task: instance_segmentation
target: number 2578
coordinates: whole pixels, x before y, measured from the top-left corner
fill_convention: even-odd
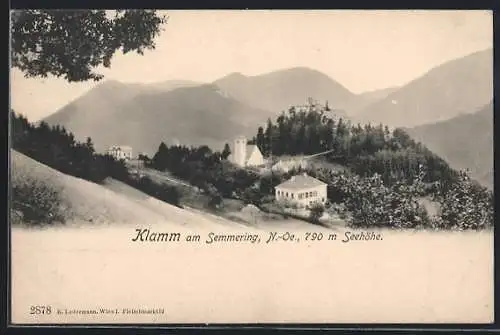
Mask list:
[[[51,306],[33,305],[35,306],[30,306],[30,314],[33,315],[47,315],[52,313],[52,311]]]

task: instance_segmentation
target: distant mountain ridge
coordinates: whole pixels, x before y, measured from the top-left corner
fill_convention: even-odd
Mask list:
[[[493,189],[493,158],[494,154],[493,147],[493,126],[494,112],[493,103],[491,102],[478,111],[433,124],[424,125],[406,130],[410,136],[426,145],[429,149],[447,161],[454,169],[469,169],[471,172],[471,177],[475,179],[485,186]]]
[[[461,58],[449,61],[436,67],[393,92],[383,99],[367,106],[357,114],[358,121],[363,122],[383,123],[392,126],[411,127],[450,119],[461,114],[471,113],[488,103],[493,98],[493,49],[489,49],[471,54]]]
[[[102,151],[115,144],[126,144],[132,146],[135,152],[139,151],[153,154],[162,141],[168,144],[199,145],[207,144],[217,150],[238,135],[253,136],[258,126],[264,125],[269,116],[273,119],[282,111],[295,104],[305,104],[309,96],[323,103],[328,100],[332,108],[335,101],[353,102],[357,96],[319,71],[302,68],[296,68],[275,72],[253,78],[248,87],[247,78],[240,74],[233,74],[220,79],[211,84],[202,84],[190,81],[175,80],[157,84],[127,84],[114,81],[105,82],[43,120],[52,125],[58,124],[64,126],[82,140],[91,136],[97,150]],[[345,111],[335,109],[335,114],[346,117]],[[242,92],[249,92],[250,99],[241,96]],[[260,94],[262,99],[252,100]],[[299,94],[297,90],[304,90],[304,94]],[[257,77],[257,86],[252,82]],[[255,104],[248,104],[249,99]],[[288,86],[280,88],[279,84]]]
[[[398,90],[401,87],[389,87],[387,88],[368,91],[358,94],[360,102],[349,112],[354,115],[365,107],[369,105],[385,98],[389,95]]]
[[[131,145],[135,152],[154,153],[162,141],[170,145],[179,143],[185,145],[208,145],[216,149],[222,149],[224,143],[232,141],[233,137],[241,134],[249,136],[255,132],[257,120],[265,120],[268,112],[251,107],[225,96],[217,86],[210,84],[188,87],[181,87],[166,91],[153,89],[137,90],[126,84],[104,83],[44,120],[51,125],[61,124],[74,133],[77,138],[83,140],[87,137],[91,137],[97,151],[103,151],[115,144]]]
[[[154,153],[162,140],[168,144],[201,145],[206,144],[217,150],[238,135],[254,136],[258,126],[263,126],[268,118],[274,119],[282,111],[286,110],[292,105],[305,104],[310,97],[322,103],[327,101],[334,110],[334,114],[353,121],[381,123],[406,127],[437,122],[479,109],[492,99],[492,50],[486,50],[440,65],[406,85],[356,94],[321,72],[305,67],[297,67],[254,76],[246,76],[240,73],[232,73],[209,84],[183,80],[171,80],[160,83],[146,84],[127,84],[114,81],[106,81],[44,119],[51,125],[61,124],[83,141],[88,136],[92,138],[97,149],[101,151],[115,144],[131,145],[136,152]]]
[[[215,84],[234,98],[245,103],[277,114],[288,109],[292,105],[305,104],[310,97],[322,103],[329,102],[330,107],[345,111],[341,114],[346,116],[350,108],[356,105],[360,98],[336,81],[319,71],[304,67],[296,67],[255,76],[246,76],[240,73],[232,73],[213,82]]]

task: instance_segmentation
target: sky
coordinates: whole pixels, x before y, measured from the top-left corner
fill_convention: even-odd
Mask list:
[[[432,68],[451,59],[459,58],[468,54],[493,47],[493,18],[490,11],[350,11],[345,10],[329,11],[244,11],[240,10],[202,11],[165,11],[169,18],[164,30],[156,41],[156,49],[142,55],[117,53],[112,60],[112,68],[99,70],[106,78],[128,83],[150,83],[182,79],[208,83],[233,72],[239,72],[245,75],[256,75],[291,67],[304,66],[321,71],[340,83],[354,93],[403,85],[420,76]],[[27,79],[15,68],[11,72],[11,107],[27,116],[30,121],[36,121],[51,114],[97,85],[95,82],[75,83],[70,84],[58,78]]]

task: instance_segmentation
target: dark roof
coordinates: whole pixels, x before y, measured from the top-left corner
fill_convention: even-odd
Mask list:
[[[305,175],[298,175],[294,176],[290,179],[288,181],[284,182],[277,186],[277,188],[294,189],[298,189],[309,188],[323,185],[327,185],[327,184],[317,179],[310,176],[303,174]]]

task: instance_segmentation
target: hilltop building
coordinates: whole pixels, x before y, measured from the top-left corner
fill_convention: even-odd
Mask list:
[[[255,145],[247,145],[247,139],[243,136],[238,136],[234,141],[231,149],[231,153],[228,158],[232,163],[241,167],[258,166],[264,165],[265,161],[263,156],[259,148]]]
[[[327,184],[304,173],[305,174],[297,175],[275,187],[275,197],[278,201],[286,200],[296,204],[300,207],[308,207],[316,203],[325,204],[327,199]]]
[[[125,159],[123,160],[128,160],[132,159],[132,148],[128,146],[113,146],[109,148],[107,153],[113,157],[118,160]]]

